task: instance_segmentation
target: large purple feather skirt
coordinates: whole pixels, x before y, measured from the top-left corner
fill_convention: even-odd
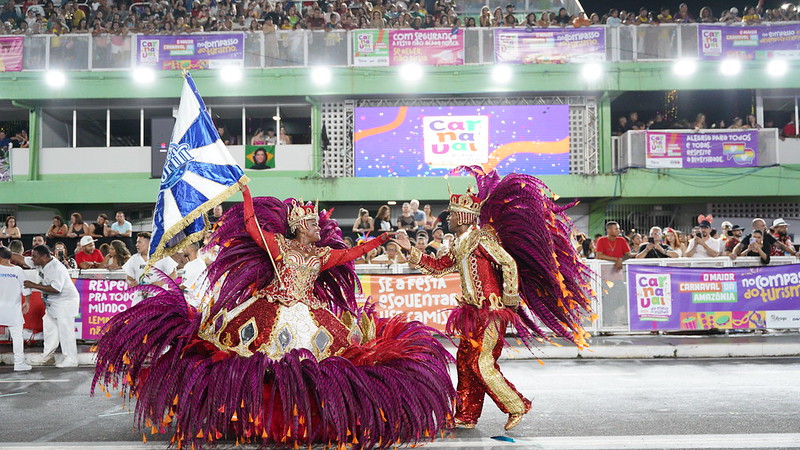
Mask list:
[[[431,329],[418,322],[407,322],[401,317],[375,320],[375,339],[348,348],[341,354],[318,360],[307,350],[292,350],[277,361],[259,353],[247,358],[220,349],[197,336],[202,315],[187,304],[179,287],[168,279],[165,287],[140,287],[154,295],[111,319],[97,345],[97,364],[91,390],[120,390],[123,397],[135,400],[135,421],[142,433],[170,433],[172,446],[197,448],[222,440],[285,447],[318,443],[357,448],[385,448],[399,444],[412,444],[430,441],[451,425],[455,394],[448,371],[449,354],[433,336]],[[355,312],[375,316],[371,307]]]

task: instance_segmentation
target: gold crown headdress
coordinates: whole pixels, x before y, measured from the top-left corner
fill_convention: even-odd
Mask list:
[[[450,191],[450,196],[449,211],[456,214],[459,218],[459,224],[465,224],[473,222],[480,212],[483,201],[472,193],[472,188],[468,187],[466,194],[454,194]]]
[[[297,200],[293,200],[289,207],[288,220],[290,231],[295,232],[298,227],[306,230],[306,221],[310,219],[311,220],[318,221],[318,204],[313,205],[309,202],[308,204],[303,204],[302,199]]]

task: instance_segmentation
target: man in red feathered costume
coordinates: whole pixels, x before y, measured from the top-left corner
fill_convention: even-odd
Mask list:
[[[513,385],[503,376],[497,363],[504,344],[503,335],[512,319],[507,315],[520,305],[518,273],[516,261],[502,247],[492,227],[479,228],[477,224],[482,201],[469,193],[462,195],[452,194],[450,200],[448,222],[449,228],[457,237],[454,247],[439,259],[424,254],[410,244],[406,235],[398,236],[397,242],[405,250],[410,251],[410,263],[417,266],[422,273],[439,276],[458,271],[461,276],[462,295],[459,305],[448,325],[455,324],[455,332],[461,337],[457,355],[457,370],[458,378],[457,393],[459,401],[455,418],[455,425],[473,429],[481,413],[485,394],[489,395],[501,410],[509,416],[504,429],[509,430],[516,426],[531,407],[531,402],[518,392]]]

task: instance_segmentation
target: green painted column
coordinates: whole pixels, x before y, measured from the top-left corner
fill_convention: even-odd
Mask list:
[[[313,177],[317,177],[321,176],[322,166],[322,120],[321,101],[306,95],[306,100],[311,106],[311,140],[313,160],[313,165],[311,175]]]
[[[605,92],[598,100],[598,151],[599,173],[611,173],[613,166],[612,144],[611,140],[612,136],[612,126],[611,103],[612,97],[609,92]]]
[[[602,200],[593,201],[589,206],[589,237],[592,237],[596,234],[605,234],[606,211],[609,201],[608,199],[600,199]]]

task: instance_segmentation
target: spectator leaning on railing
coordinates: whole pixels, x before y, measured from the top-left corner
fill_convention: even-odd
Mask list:
[[[595,244],[596,258],[599,259],[614,262],[615,270],[622,270],[622,262],[630,257],[630,248],[625,238],[620,235],[620,228],[617,222],[611,221],[606,223],[606,236],[600,237]]]

